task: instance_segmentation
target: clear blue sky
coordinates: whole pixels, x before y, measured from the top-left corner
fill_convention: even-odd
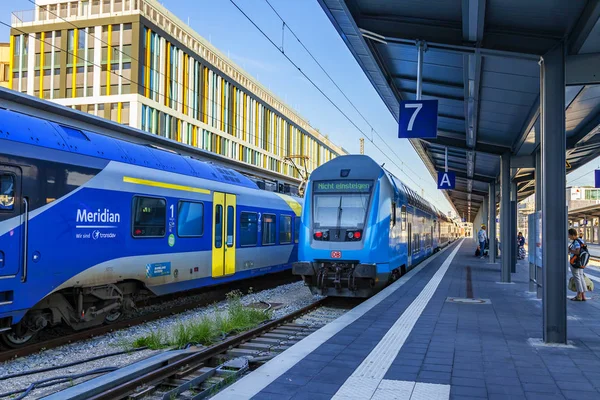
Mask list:
[[[360,133],[338,112],[228,0],[196,0],[192,1],[172,0],[162,0],[162,4],[223,52],[293,108],[335,143],[342,146],[351,153],[358,153]],[[450,211],[451,207],[437,188],[435,182],[407,140],[397,139],[397,123],[388,110],[324,13],[316,0],[291,1],[287,0],[269,0],[290,27],[295,32],[366,118],[385,140],[385,144],[375,137],[377,144],[385,150],[403,170],[397,168],[365,139],[365,152],[380,163],[385,162],[387,167],[408,185],[420,193],[423,187],[427,199],[444,211]],[[285,53],[342,108],[361,129],[369,135],[370,129],[286,29],[284,36]],[[281,45],[282,37],[282,23],[264,0],[234,0],[276,44]],[[11,11],[33,9],[33,4],[27,0],[13,0],[3,5],[0,10],[0,20],[9,24]],[[574,178],[584,175],[575,184],[593,184],[593,164],[572,173]],[[8,28],[0,25],[0,41],[8,41]],[[391,148],[399,155],[400,160],[392,154]]]

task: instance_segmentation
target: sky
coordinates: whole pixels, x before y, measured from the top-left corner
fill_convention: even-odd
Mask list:
[[[264,0],[234,0],[279,48],[283,45],[285,52],[367,136],[365,140],[365,153],[387,168],[405,183],[443,211],[453,210],[407,139],[397,139],[398,125],[316,0],[291,1],[287,0],[268,0],[284,20],[286,27],[282,34],[283,23]],[[161,0],[164,6],[265,86],[295,110],[315,128],[351,153],[359,153],[361,133],[285,58],[283,54],[252,25],[229,0]],[[10,12],[35,8],[29,0],[5,0],[0,8],[0,21],[10,23]],[[289,28],[295,33],[363,115],[369,123],[367,124],[336,88],[291,34]],[[599,162],[595,161],[568,176],[576,185],[593,184],[593,170]],[[8,41],[9,29],[0,24],[0,41]],[[368,141],[373,137],[376,144],[385,151],[390,158],[382,154]],[[372,133],[369,124],[378,132],[385,142]]]

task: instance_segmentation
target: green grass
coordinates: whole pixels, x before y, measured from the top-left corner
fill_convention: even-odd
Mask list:
[[[151,349],[159,349],[167,347],[169,345],[165,339],[164,334],[160,331],[154,331],[149,334],[141,337],[136,338],[133,343],[133,348],[147,347]]]
[[[170,346],[181,348],[189,344],[211,345],[225,335],[234,334],[248,330],[271,318],[272,312],[244,307],[241,302],[241,292],[233,291],[227,295],[227,311],[215,311],[214,317],[205,316],[186,323],[178,323],[169,336],[159,330],[138,338],[133,342],[133,347],[147,347],[151,349],[159,349]]]

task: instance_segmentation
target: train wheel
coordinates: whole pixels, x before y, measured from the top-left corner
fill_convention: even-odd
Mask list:
[[[19,348],[27,345],[33,340],[38,333],[33,331],[28,330],[23,334],[19,334],[13,330],[8,332],[3,333],[0,337],[5,345],[11,348]]]
[[[123,316],[123,312],[119,309],[115,309],[110,312],[105,318],[105,324],[111,324],[116,322]]]

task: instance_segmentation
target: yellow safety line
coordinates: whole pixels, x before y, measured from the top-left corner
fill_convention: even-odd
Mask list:
[[[169,189],[185,191],[204,194],[210,194],[212,191],[205,189],[192,187],[155,181],[147,180],[124,176],[123,178],[123,182],[142,185]]]

